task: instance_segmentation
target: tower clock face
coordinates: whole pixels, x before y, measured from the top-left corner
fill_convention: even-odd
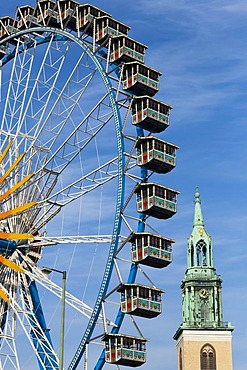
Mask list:
[[[209,293],[207,289],[203,288],[201,290],[200,288],[199,295],[200,297],[204,299],[208,297]]]

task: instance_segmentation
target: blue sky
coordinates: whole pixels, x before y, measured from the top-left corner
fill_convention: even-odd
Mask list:
[[[131,26],[130,36],[147,45],[146,64],[163,72],[160,85],[160,91],[155,97],[172,105],[171,125],[162,137],[166,140],[179,145],[177,168],[164,179],[165,184],[180,191],[177,215],[171,220],[164,222],[164,235],[176,239],[174,247],[174,261],[162,274],[162,286],[165,290],[163,315],[153,323],[153,333],[148,333],[149,338],[158,337],[157,341],[149,344],[148,363],[142,368],[157,370],[164,364],[164,355],[166,359],[166,370],[173,370],[177,368],[175,343],[172,338],[181,321],[181,301],[180,284],[186,269],[186,255],[187,239],[192,229],[194,192],[197,184],[201,194],[203,214],[207,230],[213,238],[214,260],[217,271],[223,278],[223,299],[224,321],[230,321],[235,327],[233,334],[233,365],[235,370],[246,370],[246,363],[244,355],[247,327],[245,318],[247,301],[246,292],[246,267],[247,253],[245,244],[247,235],[246,216],[247,203],[245,193],[247,176],[246,169],[247,150],[246,146],[247,128],[246,124],[247,110],[246,106],[247,60],[246,22],[247,6],[246,1],[222,1],[144,0],[109,1],[92,1],[91,3],[111,13],[113,17]],[[0,3],[0,15],[14,15],[16,5],[26,5],[26,1],[13,1]],[[30,0],[30,5],[35,4]]]

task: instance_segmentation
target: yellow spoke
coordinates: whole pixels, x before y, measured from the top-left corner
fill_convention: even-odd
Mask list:
[[[22,268],[15,263],[4,257],[5,256],[0,255],[0,261],[1,263],[15,271],[20,272],[22,272],[23,274],[24,270]]]
[[[2,162],[9,150],[11,145],[12,145],[13,141],[10,141],[9,143],[2,154],[1,153],[0,160],[0,164]]]
[[[10,303],[9,299],[4,291],[0,288],[0,298],[1,298],[9,304]]]
[[[17,214],[26,210],[32,207],[38,203],[36,202],[30,202],[32,203],[28,203],[22,206],[19,206],[15,208],[5,212],[0,213],[0,219],[3,219],[9,217],[9,216]]]
[[[26,153],[25,152],[21,154],[9,168],[0,179],[0,185],[7,177],[19,163],[22,159]]]
[[[25,233],[12,233],[0,232],[0,238],[14,240],[21,240],[32,239],[35,237],[31,234]]]
[[[2,195],[0,195],[0,201],[4,200],[5,199],[10,195],[13,193],[28,181],[34,174],[30,174],[24,178],[11,188],[5,193]]]

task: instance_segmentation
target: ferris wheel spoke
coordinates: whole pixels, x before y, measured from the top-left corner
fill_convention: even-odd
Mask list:
[[[95,244],[110,243],[112,238],[112,235],[90,235],[86,236],[59,236],[43,237],[41,236],[36,238],[36,237],[31,241],[32,246],[45,246],[43,247],[50,246],[60,244]],[[122,240],[126,239],[123,237],[121,237],[121,241]]]
[[[48,59],[48,51],[51,47],[47,49],[47,54],[44,59],[31,92],[29,95],[29,99],[25,104],[25,110],[22,117],[18,118],[21,122],[20,126],[28,127],[24,121],[28,117],[36,123],[27,131],[31,141],[30,143],[25,133],[24,137],[20,129],[19,136],[26,140],[26,146],[33,150],[32,148],[39,148],[38,142],[40,137],[45,133],[48,138],[43,145],[38,158],[36,161],[36,167],[41,162],[42,154],[45,148],[51,149],[59,134],[69,119],[72,119],[71,115],[89,84],[95,73],[95,69],[90,73],[79,81],[76,81],[77,88],[77,92],[74,98],[69,91],[73,90],[70,85],[75,84],[72,78],[80,63],[85,53],[85,51],[82,55],[71,73],[53,106],[54,107],[49,107],[49,112],[46,118],[44,120],[44,115],[47,109],[51,95],[55,88],[57,77],[61,72],[61,69],[65,56],[61,59],[60,63],[56,68],[54,74],[52,77],[53,82],[51,86],[48,81],[44,81],[38,82],[42,74],[45,64],[46,59]],[[87,120],[87,127],[84,134],[95,131],[89,124],[89,119],[93,112],[97,110],[98,113],[100,111],[99,105],[107,106],[104,102],[105,97],[103,97],[82,122],[78,126],[80,127]],[[59,114],[56,113],[57,116],[63,117],[62,121],[53,125],[49,124],[50,128],[49,131],[45,128],[52,114],[54,117],[54,111],[57,106],[64,106],[64,110],[60,110]],[[32,106],[34,100],[36,105],[42,106],[35,111]],[[76,131],[78,146],[82,141],[82,139],[78,139],[78,127]],[[41,127],[39,127],[39,122],[43,118],[43,123]],[[64,153],[65,151],[64,143],[61,147]],[[96,120],[100,121],[100,117],[99,113]],[[72,140],[76,141],[73,136],[69,145],[71,145]],[[32,152],[30,159],[34,157]],[[57,150],[53,157],[59,152]],[[91,118],[95,120],[95,116]],[[67,152],[67,159],[69,156]],[[52,41],[48,44],[51,45]]]
[[[112,113],[107,113],[100,107],[109,107],[109,112],[111,112],[111,108],[109,103],[104,101],[108,98],[108,92],[95,106],[68,137],[66,141],[62,143],[52,156],[48,160],[48,150],[45,150],[46,144],[39,149],[36,143],[38,139],[33,140],[32,135],[34,131],[38,128],[34,129],[35,125],[30,129],[33,131],[27,131],[27,124],[23,126],[28,133],[28,138],[25,142],[31,141],[28,143],[30,156],[26,155],[26,163],[30,171],[42,162],[42,153],[45,153],[44,157],[45,167],[39,167],[39,172],[48,174],[47,181],[43,181],[42,176],[39,176],[37,186],[26,186],[23,195],[23,199],[31,199],[36,200],[45,199],[46,195],[50,194],[57,181],[58,176],[67,166],[89,143],[112,117]],[[29,97],[23,117],[28,116],[28,109],[35,95],[40,96],[40,93],[34,93],[35,89],[39,90],[37,86],[42,70],[48,57],[53,39],[51,38],[41,67]],[[62,125],[56,125],[60,130],[67,121],[71,113],[70,111]],[[98,184],[95,186],[89,186],[86,192],[90,191],[100,185]],[[32,112],[31,118],[36,119],[37,112]],[[22,132],[20,131],[21,142],[27,137],[25,134],[22,138]],[[40,101],[44,107],[47,103],[41,99]],[[60,72],[60,64],[57,68],[57,76]],[[60,94],[57,101],[62,100],[62,95]],[[84,124],[85,128],[83,131],[79,128]],[[54,141],[54,135],[54,131],[50,131]],[[50,96],[50,92],[47,92],[43,95]],[[43,113],[40,113],[39,120],[43,117]],[[88,83],[83,85],[83,92]],[[42,127],[38,136],[43,133]],[[54,90],[54,85],[52,85],[51,92]],[[47,120],[53,111],[52,108]],[[63,60],[59,55],[58,60]],[[36,157],[35,163],[31,164],[34,162],[35,155]],[[72,194],[67,194],[70,198]],[[93,69],[92,77],[95,72]],[[51,169],[48,168],[48,162]],[[22,171],[24,174],[24,165]],[[87,81],[91,82],[91,78]],[[96,124],[92,124],[93,120]],[[67,148],[70,148],[69,153]],[[54,214],[57,214],[57,209]]]
[[[70,119],[72,122],[72,127],[78,127],[73,120],[73,113],[76,108],[78,109],[79,103],[82,97],[93,78],[96,72],[95,68],[93,71],[92,71],[80,81],[78,82],[73,81],[74,75],[85,53],[83,53],[80,59],[69,77],[64,85],[52,107],[50,108],[46,118],[43,120],[43,124],[39,131],[35,135],[35,141],[39,141],[40,136],[45,132],[50,135],[50,139],[45,142],[45,147],[51,150],[56,142],[57,138],[60,133],[68,123]],[[58,120],[57,124],[52,124],[52,120],[54,120],[54,116],[57,116]],[[76,84],[76,93],[73,92],[75,86]],[[49,130],[45,127],[49,125]],[[83,111],[80,113],[83,115]],[[72,89],[72,93],[70,92]]]
[[[19,55],[18,50],[20,46],[18,42],[14,59],[12,66],[12,75],[9,81],[10,85],[9,84],[12,95],[9,93],[6,100],[6,104],[11,114],[13,110],[11,106],[15,106],[16,102],[15,101],[16,92],[20,88],[18,83],[23,73],[23,69],[26,70],[25,66],[29,66],[29,70],[26,74],[24,80],[25,81],[23,90],[26,91],[29,86],[30,78],[33,65],[30,61],[34,59],[36,47],[36,44],[32,49],[28,49]],[[7,119],[8,113],[6,109],[3,116],[7,120],[6,125],[7,129],[8,128],[7,132],[10,132],[14,137],[21,132],[21,123],[22,116],[9,114],[12,118],[9,124]],[[28,108],[31,103],[32,99],[39,76],[40,77],[42,69],[42,65],[38,72],[37,77],[33,85],[32,91],[30,92],[28,96],[24,95],[23,94],[23,98],[18,101],[18,106],[23,107],[24,103]],[[27,112],[27,108],[24,111],[23,117],[25,117]],[[47,54],[49,50],[49,46],[47,52]],[[43,65],[45,61],[45,57],[43,63]],[[50,43],[51,48],[52,43]],[[30,133],[30,137],[32,136]]]
[[[21,212],[23,216],[18,228],[18,232],[25,232],[29,227],[32,232],[42,227],[59,212],[61,208],[69,203],[101,186],[117,177],[118,173],[116,158],[113,159],[82,177],[66,187],[51,195],[46,199],[40,201],[37,205],[33,205],[31,210],[24,211],[25,209]],[[6,216],[8,220],[15,219],[15,216],[12,216],[13,211],[11,212],[6,212]],[[43,210],[38,218],[37,217],[41,208]],[[28,204],[22,208],[27,208]],[[37,186],[32,188],[37,189]],[[4,219],[3,215],[1,219]]]
[[[24,274],[21,279],[20,294],[22,306],[18,305],[16,311],[18,316],[19,322],[21,322],[22,326],[29,326],[31,334],[27,333],[29,341],[34,348],[41,363],[44,369],[46,369],[49,367],[54,370],[58,368],[58,360],[57,355],[52,347],[50,335],[46,325],[42,308],[37,290],[35,281],[31,281],[29,277]]]
[[[14,60],[11,71],[10,77],[8,83],[7,91],[5,99],[1,124],[1,130],[5,130],[10,131],[11,126],[13,126],[13,113],[14,113],[17,102],[15,98],[17,94],[16,92],[19,88],[19,87],[16,81],[16,77],[18,81],[16,74],[17,65],[18,53],[16,48]],[[25,69],[23,65],[23,71],[27,72],[26,71],[26,67]],[[13,132],[12,137],[16,136]],[[5,142],[7,139],[6,137]],[[18,43],[19,45],[19,40]],[[2,85],[1,88],[2,90]]]
[[[60,210],[63,207],[74,201],[80,197],[84,196],[99,187],[102,186],[108,182],[114,180],[118,175],[118,170],[116,167],[116,157],[110,161],[77,180],[73,183],[53,194],[43,201],[39,202],[37,206],[38,210],[34,206],[33,217],[29,214],[29,221],[31,232],[37,231],[53,218]],[[38,218],[37,215],[40,209],[42,210]]]
[[[40,138],[45,132],[48,137],[44,143],[45,148],[51,150],[51,149],[56,141],[57,137],[67,123],[71,117],[74,110],[77,106],[79,101],[82,97],[95,74],[96,70],[94,69],[80,80],[75,82],[75,75],[81,64],[85,55],[85,52],[81,54],[79,59],[68,77],[64,82],[64,84],[60,91],[56,93],[57,97],[56,99],[49,108],[49,111],[46,112],[46,117],[42,117],[42,124],[37,129],[33,136],[34,140],[34,144],[40,140]],[[53,124],[51,120],[51,115],[54,121],[54,116],[57,116],[58,120]],[[45,112],[47,107],[43,106]],[[50,126],[49,130],[45,127]],[[75,90],[76,85],[76,92],[72,92]],[[58,74],[61,72],[59,69]],[[48,101],[46,105],[48,105]]]
[[[0,326],[0,370],[10,367],[15,370],[21,370],[20,366],[17,351],[14,332],[16,325],[14,316],[9,317],[11,314],[6,303],[3,314],[1,311],[1,317],[4,317],[4,326],[2,323]],[[0,309],[2,310],[3,305],[0,305]]]
[[[41,307],[38,303],[39,303],[37,292],[35,289],[35,283],[27,280],[28,278],[22,273],[6,267],[1,268],[1,274],[4,278],[4,285],[0,282],[0,288],[3,293],[4,291],[5,296],[2,295],[1,303],[0,307],[3,314],[0,327],[1,331],[1,348],[5,350],[0,353],[1,361],[4,361],[5,365],[10,362],[16,369],[20,369],[18,358],[16,350],[15,339],[16,321],[17,319],[26,335],[26,336],[44,369],[48,366],[52,369],[57,369],[58,359],[51,345],[51,340],[47,331]],[[20,294],[19,298],[17,298],[18,290]]]
[[[30,278],[31,281],[35,280],[39,284],[43,286],[46,290],[51,292],[54,295],[61,299],[62,297],[62,288],[56,284],[51,280],[34,264],[32,260],[25,255],[19,251],[18,253],[23,260],[27,267],[25,271],[26,275]],[[65,293],[65,303],[83,315],[87,318],[90,318],[93,308],[90,307],[81,300],[77,298],[67,291]],[[115,324],[110,320],[106,319],[107,325],[115,326]],[[100,324],[103,325],[103,315],[99,315]]]
[[[37,133],[40,128],[40,123],[43,118],[53,93],[64,62],[68,47],[65,47],[65,50],[57,48],[53,43],[53,38],[52,36],[47,45],[46,50],[42,61],[38,71],[33,73],[36,74],[35,81],[31,81],[28,85],[32,87],[25,102],[25,109],[22,116],[20,118],[20,127],[25,127],[24,132],[28,132],[28,134],[32,139],[36,137]],[[35,124],[31,126],[28,125],[28,120],[32,119]],[[29,50],[35,54],[37,46]],[[54,53],[58,53],[54,61],[53,57]]]
[[[117,177],[118,175],[117,162],[117,158],[113,158],[113,159],[104,164],[65,187],[47,197],[47,199],[41,200],[37,206],[31,203],[32,209],[27,211],[28,213],[23,212],[23,216],[18,227],[18,232],[26,232],[30,227],[33,233],[33,231],[42,219],[42,226],[58,213],[61,208],[69,203],[101,186]],[[37,195],[36,195],[38,187],[36,183],[36,187],[32,185],[32,189],[35,191],[33,198],[37,200]],[[6,217],[15,219],[15,216],[11,216],[14,210],[10,213],[5,211]],[[42,198],[45,196],[44,191],[39,191],[38,196]],[[26,190],[22,196],[23,199],[28,199]],[[43,210],[38,219],[36,218],[39,212],[39,208]],[[49,190],[51,193],[52,187],[49,180],[48,181],[49,186]],[[8,202],[8,198],[2,203],[4,204]],[[18,208],[27,208],[28,204],[27,205]],[[4,219],[3,215],[0,214],[1,218]],[[56,181],[53,181],[55,187]],[[30,183],[32,184],[32,178]]]
[[[26,275],[32,280],[34,280],[55,295],[60,298],[62,297],[62,288],[53,282],[54,281],[49,280],[47,276],[34,264],[32,260],[19,251],[19,254],[27,266],[32,272],[28,272],[28,270],[26,270]],[[65,298],[66,303],[71,306],[76,310],[81,313],[87,317],[90,317],[90,314],[92,310],[92,308],[87,305],[83,302],[75,297],[73,295],[66,291]]]
[[[76,156],[88,146],[88,145],[99,133],[109,121],[112,117],[112,113],[108,101],[108,94],[106,93],[89,112],[85,117],[81,120],[77,124],[72,126],[73,131],[67,134],[66,138],[54,152],[47,160],[45,164],[45,170],[54,172],[61,173]],[[105,110],[106,107],[108,111],[106,113]],[[105,113],[101,114],[101,110]],[[43,169],[41,167],[40,171]]]
[[[18,144],[19,147],[24,140],[24,149],[29,149],[31,152],[28,163],[35,158],[34,154],[38,153],[39,155],[35,161],[36,171],[40,164],[46,161],[48,150],[53,144],[59,132],[63,128],[77,103],[77,101],[73,101],[73,96],[64,97],[61,96],[65,89],[69,90],[68,86],[71,82],[72,77],[78,65],[74,69],[69,79],[67,79],[63,89],[53,107],[49,109],[48,117],[44,120],[44,115],[47,110],[52,94],[54,91],[57,79],[61,73],[61,69],[65,58],[66,53],[59,57],[57,62],[52,61],[52,64],[48,65],[48,59],[52,59],[50,55],[49,56],[52,43],[52,39],[51,39],[41,66],[32,88],[32,90],[26,102],[24,98],[20,100],[20,106],[25,106],[25,110],[22,117],[18,114],[18,122],[19,129],[16,128],[16,125],[10,123],[10,129],[18,134],[21,139]],[[54,125],[54,130],[47,131],[44,128],[54,110],[54,107],[60,103],[58,102],[65,99],[73,103],[70,109],[69,108],[65,108],[65,117],[60,124]],[[47,143],[42,145],[43,146],[38,145],[39,139],[45,130],[46,135],[48,135],[48,131],[51,137]],[[20,73],[21,74],[26,62],[25,57],[27,53],[23,53],[23,60],[21,65],[18,69],[15,62],[12,69]],[[82,84],[81,90],[84,91],[96,71],[93,71],[89,76],[86,83]],[[26,122],[31,119],[37,124],[33,124],[29,130]],[[17,87],[19,88],[19,83],[20,77],[17,76],[14,80]],[[55,71],[48,79],[49,72],[45,70],[49,69],[55,69]],[[11,102],[10,107],[15,104],[17,94],[15,94],[13,98],[13,103]],[[30,68],[28,71],[27,85],[29,82]],[[44,122],[40,127],[39,123],[42,118]],[[77,64],[79,64],[84,55],[82,55]],[[33,106],[33,101],[35,101],[36,110]],[[9,98],[5,106],[12,100]],[[21,128],[25,128],[26,129],[22,132]],[[82,93],[76,96],[81,97]],[[35,153],[33,153],[33,148],[35,148]],[[5,112],[4,117],[8,116]],[[33,170],[35,171],[35,166],[33,166]],[[42,160],[42,155],[45,158]],[[55,131],[54,131],[56,127],[57,133]]]
[[[101,186],[107,182],[117,177],[118,173],[117,162],[117,158],[114,158],[109,161],[103,164],[99,167],[91,171],[66,187],[53,194],[48,197],[46,201],[49,203],[54,201],[54,198],[56,203],[64,205],[71,201],[76,199],[95,189],[96,187]],[[64,200],[58,198],[60,195],[64,197]]]
[[[31,200],[38,200],[46,198],[47,194],[51,193],[52,189],[57,184],[57,179],[61,173],[76,156],[87,147],[92,140],[102,129],[111,117],[109,114],[100,115],[101,104],[106,105],[103,101],[107,98],[107,94],[106,94],[80,124],[71,134],[66,140],[50,158],[45,161],[45,167],[40,169],[37,174],[35,185],[33,184],[34,180],[32,180],[32,186],[26,186],[23,193],[23,198]],[[95,121],[94,128],[90,123],[91,119]],[[31,158],[28,159],[30,160],[25,162],[29,164],[29,171],[30,169]],[[84,124],[86,129],[79,129]],[[47,168],[48,164],[51,169]],[[70,152],[67,151],[69,147]],[[54,166],[56,162],[57,166]]]

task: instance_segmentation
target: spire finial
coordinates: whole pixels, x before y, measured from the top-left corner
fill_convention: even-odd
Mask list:
[[[193,226],[204,226],[203,218],[201,208],[201,203],[199,190],[197,185],[196,187],[195,198],[194,204],[195,203],[194,219],[194,223]]]
[[[196,186],[195,198],[200,198],[200,194],[198,188],[198,186]]]

